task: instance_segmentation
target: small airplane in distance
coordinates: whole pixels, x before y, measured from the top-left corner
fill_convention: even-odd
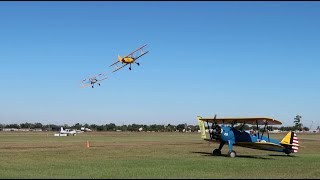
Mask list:
[[[106,75],[106,73],[101,73],[97,75],[89,78],[87,78],[83,80],[82,79],[82,84],[81,88],[91,85],[92,88],[94,88],[94,84],[96,84],[97,83],[100,87],[100,82],[108,78]]]
[[[67,134],[67,136],[71,135],[76,136],[77,132],[76,130],[65,129],[64,131],[63,127],[61,127],[61,129],[59,133],[62,134]]]
[[[117,68],[112,72],[115,72],[127,65],[129,64],[130,65],[129,70],[131,70],[131,65],[132,63],[136,63],[139,67],[140,64],[137,62],[135,61],[150,51],[144,51],[144,48],[148,45],[146,44],[144,45],[127,55],[123,57],[122,58],[119,54],[118,57],[118,61],[117,61],[109,66],[110,67],[114,65],[115,65],[119,68]],[[125,65],[122,65],[124,66],[119,67],[115,64],[119,63],[120,62]]]
[[[234,145],[248,148],[271,151],[282,152],[288,155],[291,153],[295,153],[298,152],[299,143],[295,132],[290,131],[281,141],[276,140],[269,137],[269,133],[268,128],[269,125],[279,125],[283,124],[280,121],[269,118],[261,117],[237,118],[216,118],[216,114],[213,118],[203,118],[199,116],[197,117],[199,126],[201,133],[203,139],[210,142],[220,142],[219,148],[214,150],[212,153],[213,156],[220,156],[222,147],[227,143],[229,151],[227,155],[232,158],[236,156],[236,152],[232,149]],[[257,134],[251,134],[247,132],[242,129],[245,124],[255,124],[257,127]],[[207,138],[204,122],[207,122],[210,138]],[[259,125],[265,125],[260,136],[259,129]],[[233,126],[238,123],[243,124],[237,129]],[[267,137],[263,136],[264,132],[267,132]],[[211,128],[209,124],[209,123],[211,123]],[[225,126],[230,125],[232,126]]]

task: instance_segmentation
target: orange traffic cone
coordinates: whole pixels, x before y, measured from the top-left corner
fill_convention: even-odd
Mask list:
[[[89,148],[90,146],[89,141],[87,139],[86,147]]]

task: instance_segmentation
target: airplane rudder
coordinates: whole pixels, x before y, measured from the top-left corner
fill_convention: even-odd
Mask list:
[[[122,59],[122,58],[119,54],[118,56],[118,60],[121,61]]]
[[[199,128],[201,133],[201,137],[204,139],[206,139],[206,134],[205,129],[204,122],[199,119],[202,117],[198,116],[197,116]]]
[[[297,137],[295,132],[292,132],[292,137],[291,138],[293,139],[291,139],[293,147],[292,145],[293,154],[294,153],[298,152],[299,146],[299,144],[298,137]]]

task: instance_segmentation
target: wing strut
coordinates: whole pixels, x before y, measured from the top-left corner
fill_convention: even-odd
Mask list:
[[[212,141],[212,136],[210,131],[210,127],[208,121],[205,122],[207,122],[208,131],[209,131],[210,138]]]
[[[120,67],[113,71],[114,72],[118,71],[119,70],[125,66],[131,63],[128,63]]]
[[[266,129],[267,124],[267,120],[264,127],[264,128],[262,132],[261,138],[262,137]]]
[[[256,120],[257,127],[258,135],[258,139],[260,139],[259,136],[259,131],[258,120]]]

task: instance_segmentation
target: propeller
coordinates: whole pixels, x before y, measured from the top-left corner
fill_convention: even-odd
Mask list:
[[[213,126],[217,124],[215,123],[216,117],[216,113],[213,119],[213,122],[211,126],[211,130],[212,130],[210,133],[210,137],[212,141],[213,139],[213,129],[214,131]]]
[[[211,139],[212,139],[211,136],[210,129],[208,121],[206,121],[207,123],[207,127],[209,132],[210,138]],[[210,145],[210,141],[208,141],[208,148]]]

